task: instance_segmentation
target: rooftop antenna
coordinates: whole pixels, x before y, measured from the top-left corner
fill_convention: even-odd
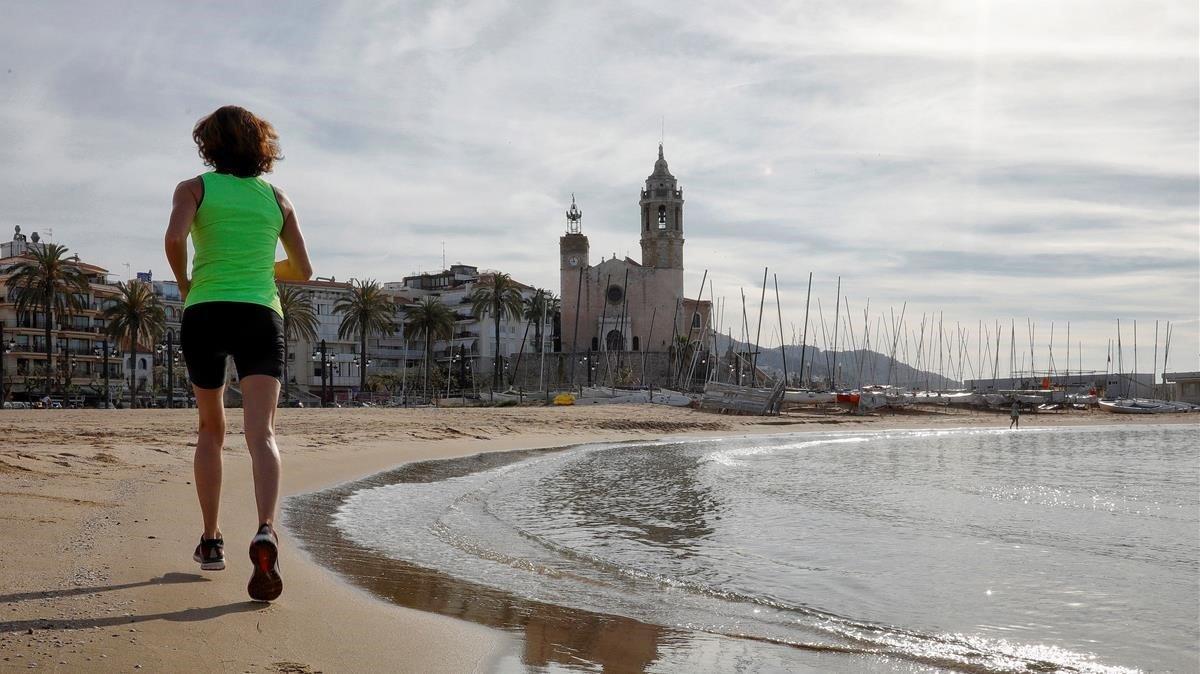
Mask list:
[[[665,139],[665,115],[661,116],[660,137],[660,147],[664,143]]]
[[[443,240],[441,241],[442,253],[442,269],[444,270],[448,269],[446,265],[445,245],[445,241]]]

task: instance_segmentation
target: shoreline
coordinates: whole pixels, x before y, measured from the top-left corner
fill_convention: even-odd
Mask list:
[[[8,555],[0,572],[0,670],[38,668],[52,671],[217,668],[233,671],[301,672],[388,669],[406,671],[487,671],[518,641],[500,630],[387,603],[348,583],[303,552],[284,529],[284,598],[268,607],[246,601],[244,586],[250,566],[241,552],[255,526],[248,460],[240,439],[240,412],[229,409],[222,523],[227,544],[227,571],[201,574],[189,556],[200,528],[189,460],[195,420],[193,410],[6,411],[0,418],[0,494],[5,500],[3,548],[23,555]],[[648,440],[668,437],[790,433],[798,431],[946,427],[1006,427],[1006,416],[974,413],[872,417],[725,417],[674,408],[641,405],[579,408],[514,408],[374,410],[279,410],[279,434],[284,456],[284,498],[318,491],[417,461],[454,458],[517,449],[540,449],[601,441]],[[1094,413],[1026,415],[1026,426],[1198,423],[1192,415],[1121,415]],[[211,653],[202,664],[187,660],[197,653]]]

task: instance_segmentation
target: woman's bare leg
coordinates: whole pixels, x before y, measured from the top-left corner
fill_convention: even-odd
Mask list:
[[[245,435],[251,458],[259,522],[273,525],[279,498],[281,471],[281,462],[274,431],[274,419],[279,397],[280,385],[278,380],[268,375],[251,375],[241,379]]]
[[[208,539],[218,538],[220,534],[218,522],[222,479],[222,453],[225,433],[225,419],[223,402],[224,386],[216,389],[193,388],[199,413],[199,429],[194,461],[194,473],[196,489],[204,524],[204,537]]]

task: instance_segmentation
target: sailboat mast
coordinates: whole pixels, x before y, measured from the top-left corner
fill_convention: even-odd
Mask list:
[[[840,304],[841,300],[840,293],[840,285],[841,281],[840,274],[837,278],[837,291],[835,297],[835,316],[833,340],[833,372],[830,373],[832,385],[831,390],[837,390],[838,354],[838,332],[840,316]]]
[[[579,268],[576,299],[574,327],[572,341],[572,352],[570,374],[570,384],[573,390],[575,383],[575,366],[577,358],[578,344],[579,316],[580,316],[579,308],[582,292],[582,284],[584,272],[583,267]]]
[[[1135,318],[1133,321],[1133,366],[1132,375],[1134,390],[1134,397],[1136,398],[1140,393],[1140,388],[1138,379],[1137,364],[1137,358],[1138,352],[1137,343],[1137,322]]]
[[[1159,322],[1156,318],[1155,325],[1154,350],[1153,349],[1152,366],[1151,397],[1156,397],[1155,391],[1157,384],[1157,356],[1158,344]]]
[[[786,353],[786,345],[784,344],[782,316],[777,274],[773,276],[774,282],[777,305],[777,314],[779,325],[780,336],[784,386],[786,387],[788,379],[788,371]]]
[[[765,294],[768,268],[764,266],[764,274],[760,299],[760,307],[753,355],[752,362],[752,370],[755,374],[751,375],[756,377],[757,369],[757,361],[760,348],[761,331],[764,307],[765,305]]]
[[[807,334],[809,318],[809,304],[811,297],[812,273],[811,270],[808,281],[808,289],[806,295],[805,317],[802,336],[801,365],[799,377],[801,386],[804,387],[804,373],[807,348]]]

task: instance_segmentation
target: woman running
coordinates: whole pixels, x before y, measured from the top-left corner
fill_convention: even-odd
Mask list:
[[[277,134],[271,125],[241,107],[225,105],[198,122],[192,134],[204,163],[215,170],[181,182],[175,189],[171,216],[165,238],[166,254],[184,300],[180,342],[198,407],[199,429],[194,462],[195,483],[203,520],[203,531],[194,556],[204,570],[224,570],[223,535],[218,524],[225,429],[224,396],[227,355],[234,359],[243,400],[244,432],[251,458],[259,527],[249,546],[253,572],[247,588],[251,599],[270,602],[283,592],[278,565],[278,538],[273,528],[280,488],[280,456],[274,433],[274,415],[279,395],[284,343],[282,312],[275,281],[305,281],[312,276],[310,261],[292,204],[281,191],[260,178],[280,159]],[[189,277],[187,262],[187,239],[190,234],[195,252]],[[282,242],[287,259],[275,262],[277,242]]]

